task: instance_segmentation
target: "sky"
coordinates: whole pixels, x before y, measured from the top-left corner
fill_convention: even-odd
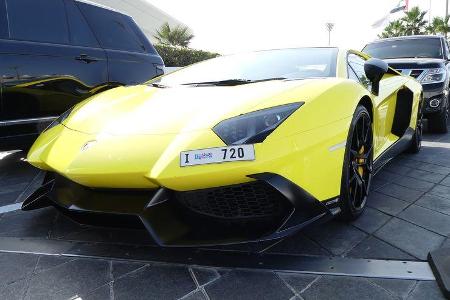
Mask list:
[[[360,50],[366,43],[376,39],[378,34],[382,31],[382,27],[374,29],[371,25],[384,16],[398,4],[399,0],[275,0],[228,0],[224,1],[210,0],[146,0],[186,24],[193,32],[195,36],[191,43],[190,47],[227,54],[255,50],[289,47],[310,46],[328,46],[328,34],[325,23],[330,22],[335,24],[331,34],[331,45],[356,49]],[[445,0],[409,0],[409,7],[418,6],[422,9],[430,12],[425,18],[445,15]],[[391,16],[391,20],[403,16],[401,12]]]

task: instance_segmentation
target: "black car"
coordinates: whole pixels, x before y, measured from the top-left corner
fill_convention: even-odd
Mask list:
[[[370,43],[364,47],[362,51],[374,57],[383,59],[393,68],[404,74],[414,77],[422,84],[424,93],[424,104],[422,110],[426,118],[428,118],[429,129],[434,132],[443,133],[447,132],[447,125],[449,113],[449,99],[448,101],[450,71],[449,66],[450,56],[448,43],[444,37],[438,36],[425,36],[407,36],[383,39]]]
[[[164,62],[131,17],[110,9],[81,1],[67,0],[0,0],[0,150],[18,146],[29,145],[36,137],[53,119],[77,103],[99,92],[122,85],[131,85],[145,82],[163,73]]]

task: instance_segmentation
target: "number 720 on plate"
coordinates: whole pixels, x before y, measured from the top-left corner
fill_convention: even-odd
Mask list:
[[[238,161],[250,161],[255,160],[255,156],[254,145],[240,145],[236,146],[220,147],[200,149],[188,151],[184,151],[180,153],[180,165],[181,167],[198,165],[207,164],[227,162]]]

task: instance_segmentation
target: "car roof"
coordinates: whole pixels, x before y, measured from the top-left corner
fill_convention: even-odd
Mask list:
[[[402,36],[396,37],[384,38],[373,41],[367,44],[370,44],[388,41],[402,40],[419,39],[439,39],[443,38],[441,36],[431,35],[412,35],[408,36]]]
[[[123,13],[118,11],[115,9],[98,3],[87,0],[75,0],[73,1],[78,2],[86,4],[93,6],[94,6],[107,10],[112,11],[114,12],[123,14]]]

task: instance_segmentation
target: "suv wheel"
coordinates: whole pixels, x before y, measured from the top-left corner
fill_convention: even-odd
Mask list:
[[[419,108],[417,119],[416,128],[412,139],[411,144],[407,152],[413,153],[417,153],[420,151],[421,147],[423,130],[423,114],[421,108]]]
[[[448,99],[445,104],[446,105],[444,109],[440,112],[429,117],[428,122],[429,130],[434,133],[447,133],[448,131],[447,124],[448,126],[449,110],[449,106]]]

